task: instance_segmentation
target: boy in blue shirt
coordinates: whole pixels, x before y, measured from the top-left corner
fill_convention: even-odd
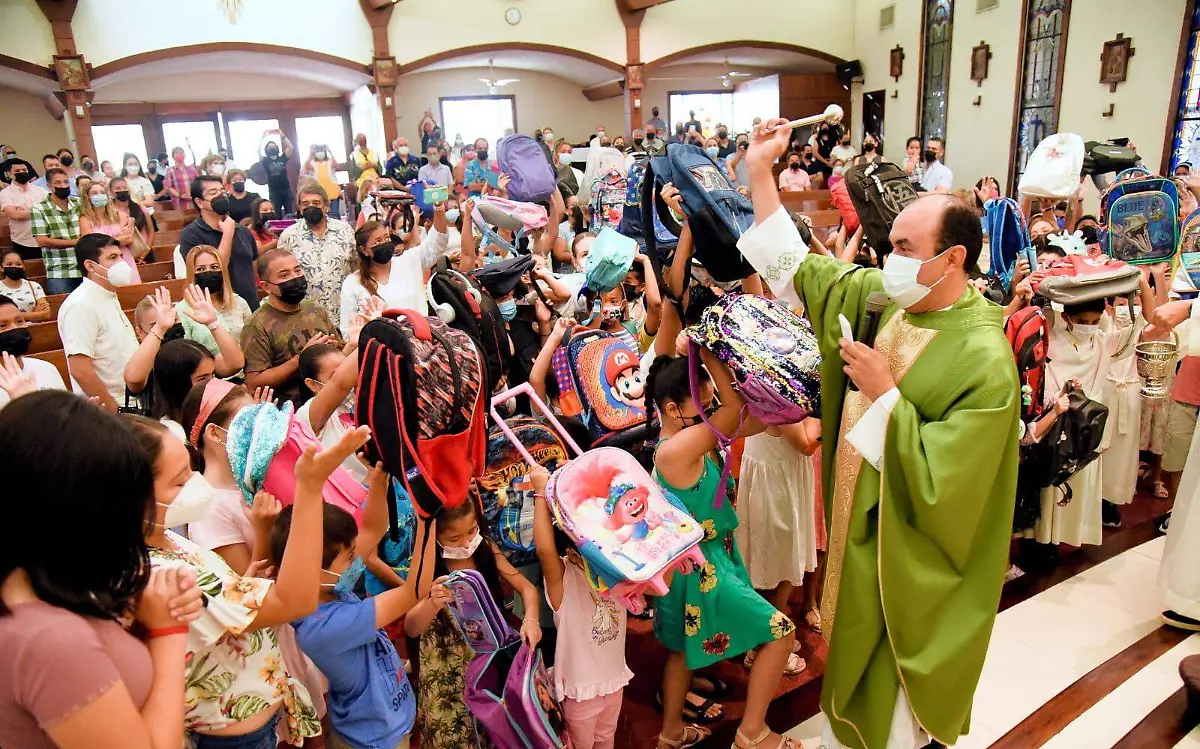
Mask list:
[[[404,585],[363,600],[352,591],[365,569],[356,549],[376,546],[387,528],[387,476],[378,464],[369,475],[370,489],[359,531],[351,514],[327,503],[324,508],[324,540],[320,602],[315,613],[292,622],[300,649],[317,665],[329,681],[328,717],[331,730],[325,741],[328,749],[407,749],[415,720],[416,697],[402,667],[401,659],[381,628],[405,615],[419,601],[418,588],[427,595],[433,579],[435,548],[429,526],[418,515],[414,549],[425,551],[416,575],[410,574]],[[279,516],[271,536],[272,557],[281,559],[290,529],[290,506]]]

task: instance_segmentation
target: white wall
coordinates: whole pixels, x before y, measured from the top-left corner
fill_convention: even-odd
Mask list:
[[[344,92],[330,86],[308,81],[249,73],[232,75],[207,73],[154,76],[119,82],[98,88],[96,94],[96,103],[126,102],[207,101],[278,99],[339,96]]]
[[[0,134],[3,142],[16,148],[18,155],[33,164],[39,173],[41,172],[41,157],[69,144],[64,123],[53,118],[45,108],[43,98],[16,89],[0,86]]]
[[[813,2],[766,0],[738,0],[732,3],[715,0],[678,0],[647,10],[641,26],[642,60],[653,61],[671,53],[697,46],[735,40],[759,40],[801,45],[847,59],[854,57],[855,3],[848,0]],[[572,0],[572,6],[594,3],[612,7],[612,0]],[[623,53],[623,45],[617,53]]]
[[[897,0],[894,26],[884,30],[879,30],[879,10],[895,0],[859,0],[855,18],[855,44],[853,56],[862,63],[864,83],[852,85],[852,130],[856,148],[862,137],[862,93],[885,89],[884,138],[884,153],[888,159],[899,162],[903,159],[904,141],[916,132],[919,68],[921,12],[921,0]],[[898,44],[903,48],[905,56],[902,75],[897,82],[889,74],[890,51]],[[956,93],[956,87],[950,86],[951,97]]]
[[[612,0],[523,0],[508,2],[497,0],[405,0],[395,6],[389,29],[391,51],[402,64],[455,48],[515,41],[544,44],[579,50],[625,65],[625,37],[624,26]],[[519,25],[511,26],[505,21],[505,10],[514,6],[523,14]],[[713,0],[683,0],[687,2],[709,3]]]
[[[244,0],[237,23],[231,25],[218,0],[79,0],[72,26],[80,53],[94,66],[143,52],[179,46],[220,42],[252,42],[307,49],[367,64],[373,57],[371,31],[357,0]]]
[[[50,65],[55,51],[54,42],[50,26],[34,0],[0,0],[0,27],[3,31],[3,44],[0,48],[3,54],[40,65]]]
[[[519,82],[503,87],[501,94],[516,96],[517,130],[530,134],[536,127],[553,127],[556,138],[563,137],[577,143],[603,123],[610,134],[620,132],[624,126],[623,98],[619,97],[591,103],[582,94],[579,86],[556,76],[528,71],[496,68],[497,77],[520,78]],[[411,73],[400,77],[396,90],[396,106],[399,134],[411,140],[419,135],[417,126],[425,111],[429,110],[440,121],[439,97],[488,95],[479,78],[487,74],[486,68],[461,69]],[[470,142],[476,136],[462,132],[465,141]],[[445,133],[451,141],[455,133]]]

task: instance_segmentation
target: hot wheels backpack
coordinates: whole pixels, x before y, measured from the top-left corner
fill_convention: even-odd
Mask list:
[[[535,460],[550,471],[554,471],[569,459],[567,448],[560,437],[543,419],[526,416],[517,416],[506,419],[507,432],[498,425],[492,426],[488,435],[486,470],[477,480],[483,512],[492,540],[514,566],[522,566],[538,561],[533,539],[534,499],[532,486],[528,478],[530,467],[507,434],[512,434]]]
[[[541,146],[532,137],[519,133],[513,133],[501,138],[497,144],[497,160],[500,171],[511,178],[507,188],[508,195],[513,201],[536,203],[547,201],[557,185],[556,175],[549,163]]]
[[[570,375],[568,380],[559,379],[560,393],[566,395],[568,404],[577,397],[581,416],[593,439],[592,446],[607,445],[626,446],[645,438],[650,431],[644,400],[644,381],[637,352],[619,338],[604,331],[581,328],[567,334],[562,345],[563,355],[555,373],[564,370]]]
[[[562,711],[555,696],[539,650],[529,648],[509,626],[480,573],[475,570],[461,570],[450,573],[445,584],[452,594],[447,608],[466,641],[476,653],[468,665],[466,674],[465,701],[469,709],[499,749],[564,749],[570,746]]]
[[[512,395],[526,394],[578,457],[552,473],[545,495],[556,523],[579,549],[590,585],[636,613],[644,609],[643,593],[665,594],[668,589],[663,577],[674,568],[686,573],[706,562],[698,546],[704,531],[678,500],[660,486],[631,454],[618,448],[599,447],[583,454],[527,383],[493,398],[493,419],[496,405]],[[511,431],[508,438],[531,466],[535,460]]]
[[[467,499],[470,480],[483,471],[486,434],[485,395],[485,368],[475,343],[469,335],[450,328],[438,317],[429,318],[410,310],[391,309],[364,325],[359,339],[360,360],[355,415],[357,422],[371,427],[371,436],[366,448],[369,461],[382,461],[390,474],[401,481],[424,517],[432,517],[444,506],[455,507]]]
[[[1175,255],[1179,238],[1178,212],[1179,208],[1178,188],[1173,180],[1148,174],[1145,169],[1135,168],[1121,173],[1101,198],[1101,210],[1107,231],[1103,247],[1105,252],[1112,257],[1134,265],[1153,263],[1169,260]]]

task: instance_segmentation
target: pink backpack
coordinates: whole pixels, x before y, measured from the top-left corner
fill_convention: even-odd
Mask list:
[[[546,488],[546,498],[556,522],[578,548],[590,586],[606,594],[636,614],[645,609],[644,592],[663,595],[669,590],[664,578],[674,568],[686,573],[706,562],[698,544],[703,538],[703,530],[678,499],[662,489],[630,453],[616,447],[599,447],[583,453],[528,384],[524,383],[492,399],[492,418],[530,465],[538,465],[497,412],[497,405],[516,395],[527,395],[578,457],[554,471]]]
[[[500,139],[497,145],[497,159],[500,172],[511,178],[507,188],[508,195],[515,201],[535,203],[547,201],[557,186],[557,178],[542,148],[532,137],[519,133],[513,133]]]
[[[290,504],[294,501],[296,486],[295,465],[307,444],[316,444],[319,450],[322,445],[308,425],[293,416],[285,440],[268,466],[261,487],[273,495],[285,505]],[[367,488],[342,467],[337,467],[322,488],[322,497],[325,502],[345,510],[351,514],[357,523],[361,522],[362,510],[367,497]]]

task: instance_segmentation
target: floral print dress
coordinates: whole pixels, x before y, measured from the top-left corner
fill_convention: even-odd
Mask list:
[[[275,711],[282,702],[286,734],[295,744],[321,733],[320,722],[306,688],[290,675],[284,665],[277,635],[271,627],[248,632],[273,581],[267,579],[243,577],[234,572],[219,555],[168,531],[167,536],[174,548],[151,548],[150,555],[153,567],[191,566],[196,572],[198,584],[204,593],[206,604],[201,617],[189,626],[185,678],[185,729],[202,733],[220,729],[252,718],[266,710]]]
[[[714,507],[714,500],[722,470],[712,458],[706,456],[704,472],[696,484],[687,488],[674,488],[655,471],[655,478],[661,486],[681,501],[705,532],[700,548],[707,560],[703,566],[689,574],[674,574],[668,594],[654,599],[654,631],[657,638],[667,649],[685,653],[688,668],[695,670],[746,652],[763,644],[786,637],[795,630],[793,622],[755,591],[734,540],[734,531],[738,525],[732,481],[721,507]]]
[[[419,641],[418,718],[421,749],[490,749],[494,746],[473,718],[465,702],[466,670],[474,654],[444,610],[439,612],[421,636]]]

